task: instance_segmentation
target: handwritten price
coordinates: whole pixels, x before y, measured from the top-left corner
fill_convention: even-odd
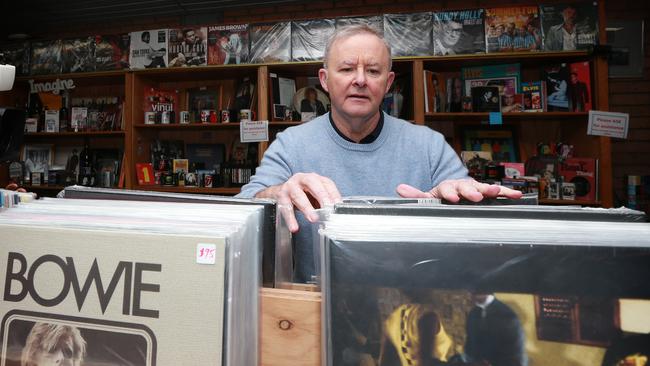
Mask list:
[[[203,264],[215,264],[216,258],[216,244],[198,243],[196,250],[196,263]]]

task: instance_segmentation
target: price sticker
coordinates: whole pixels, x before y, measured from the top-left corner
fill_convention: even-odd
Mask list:
[[[201,264],[215,264],[216,260],[216,245],[208,243],[198,243],[196,250],[196,263]]]

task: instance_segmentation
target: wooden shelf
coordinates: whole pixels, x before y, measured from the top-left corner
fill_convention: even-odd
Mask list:
[[[522,120],[552,119],[573,120],[581,120],[586,121],[589,112],[535,112],[514,112],[510,113],[502,113],[503,119]],[[434,113],[425,115],[425,119],[433,121],[450,120],[485,120],[489,119],[489,113],[485,112],[462,112],[446,113]]]
[[[143,124],[134,124],[134,128],[138,129],[147,130],[147,129],[154,130],[194,130],[227,129],[239,129],[240,125],[239,123],[200,123],[180,124],[174,123],[176,124],[155,124],[151,125]]]
[[[145,190],[162,192],[185,193],[215,194],[220,195],[235,195],[239,193],[241,189],[240,187],[219,187],[215,188],[195,187],[162,186],[150,185],[141,186],[137,185],[132,189],[139,190]]]
[[[44,132],[31,132],[24,135],[26,137],[55,137],[53,138],[62,137],[122,137],[125,135],[125,131],[85,131],[83,132],[60,132],[56,133]]]

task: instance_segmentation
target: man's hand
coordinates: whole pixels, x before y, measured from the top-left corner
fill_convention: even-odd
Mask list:
[[[341,196],[336,186],[332,180],[314,173],[297,173],[283,184],[270,187],[256,194],[256,198],[272,198],[276,199],[279,207],[283,206],[285,209],[280,210],[284,216],[290,231],[294,233],[298,231],[299,227],[293,211],[294,207],[304,213],[305,217],[311,222],[317,221],[318,217],[314,210],[316,205],[319,208],[341,202]]]
[[[20,192],[25,192],[27,191],[23,188],[19,188],[19,186],[15,183],[11,183],[6,186],[7,191],[8,190],[10,190]]]
[[[522,197],[522,192],[501,186],[477,182],[476,180],[469,178],[470,179],[445,180],[429,191],[425,192],[406,184],[400,184],[396,190],[401,197],[408,198],[436,198],[445,200],[456,203],[462,198],[466,199],[473,202],[478,202],[485,198],[505,197],[513,199],[518,199]]]

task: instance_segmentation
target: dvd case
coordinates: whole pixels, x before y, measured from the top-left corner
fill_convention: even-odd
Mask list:
[[[169,46],[168,53],[169,67],[198,66],[203,66],[207,65],[207,58],[208,48],[207,44],[208,32],[207,27],[190,27],[179,29],[169,29]]]
[[[330,214],[321,226],[323,317],[323,365],[340,365],[352,359],[380,365],[431,364],[553,365],[572,363],[576,365],[617,365],[622,357],[648,351],[643,348],[620,354],[621,345],[646,333],[650,323],[645,315],[650,309],[650,289],[645,283],[650,273],[650,226],[637,222],[591,221],[588,217],[568,222],[564,219],[526,218],[455,217],[453,207],[447,216],[430,217],[401,215],[401,208],[392,208],[392,215],[374,214],[387,209],[377,207],[360,214]],[[643,327],[633,326],[634,319],[642,319]],[[625,217],[633,210],[619,213]],[[613,358],[614,362],[602,363]]]
[[[433,50],[431,37],[432,21],[432,16],[430,12],[421,12],[423,13],[402,14],[384,14],[383,19],[384,37],[391,46],[391,56],[395,57],[404,56],[422,56],[431,55]]]
[[[40,337],[47,336],[59,341],[50,353],[61,352],[60,358],[68,362],[100,364],[122,364],[143,365],[170,364],[257,365],[259,299],[259,268],[261,207],[253,205],[208,205],[192,203],[110,201],[63,199],[42,199],[0,212],[0,229],[7,244],[1,247],[4,296],[1,311],[3,334],[1,360],[5,364],[42,361]],[[245,344],[236,339],[248,339]]]
[[[130,36],[127,32],[122,34],[104,35],[99,35],[95,37],[95,63],[96,71],[104,71],[128,69],[129,67],[129,58]]]
[[[156,29],[154,30],[138,31],[130,33],[130,56],[129,60],[131,69],[158,68],[167,67],[168,61],[168,29]]]
[[[469,10],[433,12],[433,51],[435,56],[482,53],[486,53],[484,21],[484,9],[473,9]]]
[[[229,64],[237,64],[248,63],[249,59],[249,24],[235,24],[231,25],[208,26],[208,64],[212,65]]]
[[[62,43],[61,60],[62,58],[61,72],[65,73],[88,72],[95,71],[95,41],[94,37],[87,37],[81,38],[63,40]]]
[[[291,60],[291,22],[278,22],[276,23],[268,23],[252,24],[250,30],[251,47],[250,54],[250,63],[257,63],[288,62]]]
[[[313,61],[322,60],[328,40],[334,34],[335,26],[333,19],[315,19],[311,20],[291,21],[291,45],[292,61]]]

